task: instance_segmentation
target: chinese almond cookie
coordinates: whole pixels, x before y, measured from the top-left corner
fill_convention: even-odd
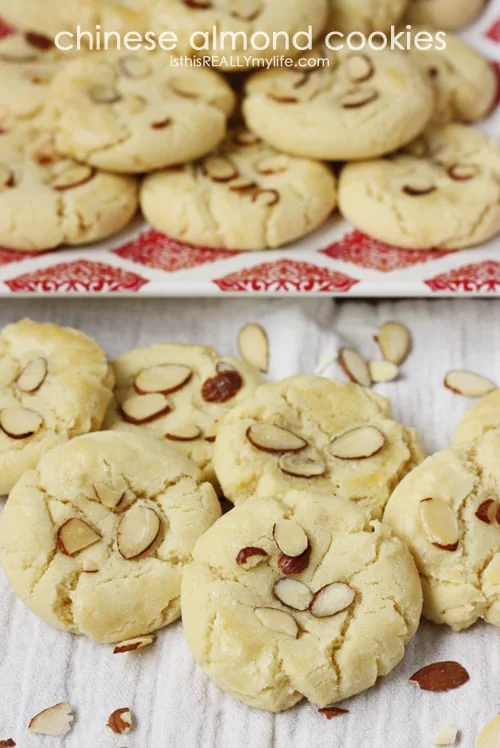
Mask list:
[[[500,430],[500,389],[496,389],[476,402],[464,415],[457,428],[455,434],[455,443],[460,443],[472,441],[479,439],[488,432],[498,429]]]
[[[500,230],[500,146],[495,140],[476,129],[463,125],[453,124],[443,127],[431,128],[407,150],[389,158],[346,165],[341,174],[339,188],[339,203],[342,214],[359,229],[383,242],[402,247],[417,250],[466,248],[479,244],[495,236]]]
[[[353,31],[368,34],[375,31],[380,32],[385,32],[393,25],[398,23],[408,4],[408,0],[370,0],[329,0],[330,12],[327,30],[333,30],[348,34]]]
[[[409,23],[425,25],[439,29],[452,30],[457,30],[468,24],[476,18],[485,6],[487,0],[410,0],[405,20]]]
[[[456,630],[468,628],[480,618],[500,627],[500,432],[491,432],[478,442],[459,445],[436,454],[426,460],[401,482],[390,499],[383,518],[398,536],[409,545],[420,572],[424,594],[424,615],[434,622],[447,624]]]
[[[116,380],[115,396],[105,420],[104,428],[132,431],[150,431],[189,457],[201,470],[204,478],[214,481],[212,459],[217,421],[230,408],[244,401],[263,381],[259,372],[244,361],[222,357],[212,348],[199,345],[172,344],[156,344],[147,348],[133,350],[113,360],[112,366]]]
[[[184,632],[196,661],[219,687],[247,705],[273,712],[285,711],[304,698],[322,708],[372,687],[379,676],[387,675],[403,658],[406,645],[418,627],[422,604],[422,593],[416,566],[405,544],[392,535],[389,528],[376,521],[370,522],[360,507],[342,498],[293,489],[280,500],[268,497],[247,502],[222,517],[196,544],[192,563],[185,568],[182,584],[181,603]]]
[[[147,176],[143,183],[140,199],[144,215],[153,226],[168,235],[185,242],[221,249],[258,250],[280,247],[311,232],[325,221],[336,207],[336,180],[329,167],[312,160],[296,158],[275,150],[247,131],[241,130],[231,133],[219,150],[201,161]]]
[[[389,401],[354,383],[309,376],[297,376],[275,383],[263,385],[251,396],[224,416],[219,425],[215,447],[214,466],[225,497],[237,505],[258,496],[279,495],[293,487],[336,493],[361,504],[373,517],[380,517],[390,495],[403,476],[423,459],[423,451],[415,430],[404,427],[392,419]]]
[[[99,642],[117,642],[150,633],[176,620],[180,614],[180,582],[183,565],[190,561],[194,543],[220,515],[220,507],[211,484],[200,482],[199,471],[187,458],[150,435],[102,432],[79,437],[46,453],[36,468],[24,474],[12,491],[0,519],[0,562],[15,592],[31,610],[52,626],[76,634],[83,634]]]
[[[4,328],[0,334],[0,494],[7,494],[21,475],[35,466],[44,453],[56,445],[80,434],[99,429],[112,396],[114,380],[104,352],[93,340],[77,330],[26,319]]]

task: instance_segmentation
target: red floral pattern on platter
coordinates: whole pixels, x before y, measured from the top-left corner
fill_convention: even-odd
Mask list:
[[[336,272],[308,263],[284,259],[274,262],[269,262],[229,274],[213,281],[223,292],[295,292],[347,293],[360,281],[340,272]]]
[[[19,262],[26,259],[33,258],[34,254],[25,252],[21,252],[7,249],[0,246],[0,266],[7,265],[15,262]],[[46,253],[36,253],[36,256],[39,256]]]
[[[333,259],[342,260],[367,269],[372,269],[386,273],[400,270],[420,264],[439,259],[450,254],[448,251],[438,250],[420,251],[398,248],[378,241],[366,235],[359,231],[355,230],[320,252]]]
[[[201,265],[229,258],[240,253],[236,251],[219,250],[191,245],[180,242],[154,230],[149,230],[120,248],[113,251],[116,255],[134,262],[151,268],[168,272],[191,269]]]
[[[500,262],[488,260],[480,263],[465,265],[447,272],[425,281],[425,284],[434,292],[494,292],[500,290]]]
[[[491,26],[486,33],[486,37],[491,40],[495,42],[500,42],[500,19],[497,19]]]
[[[109,293],[129,291],[134,293],[149,282],[149,281],[135,274],[107,264],[82,260],[62,263],[21,275],[4,282],[13,293],[26,292],[34,293],[39,292],[49,293],[58,292],[62,293],[67,292],[104,292]]]
[[[14,29],[11,27],[5,22],[4,22],[2,18],[0,18],[0,39],[7,37],[14,33]]]

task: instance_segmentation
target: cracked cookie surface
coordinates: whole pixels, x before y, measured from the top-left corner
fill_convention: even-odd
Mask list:
[[[114,378],[103,351],[96,342],[81,332],[53,324],[39,323],[26,319],[4,328],[0,335],[0,494],[7,493],[25,470],[33,468],[44,453],[56,445],[80,434],[99,429],[112,396]]]
[[[195,541],[220,516],[220,507],[211,484],[201,483],[198,470],[188,459],[150,435],[102,432],[78,437],[46,454],[35,469],[24,474],[11,493],[0,519],[0,561],[13,588],[26,605],[49,624],[69,632],[83,634],[99,642],[116,642],[148,633],[167,625],[179,617],[180,578],[184,564],[189,562]]]
[[[405,544],[392,536],[389,528],[376,521],[370,522],[362,509],[346,499],[313,492],[291,490],[280,500],[270,497],[252,500],[226,514],[196,543],[191,564],[184,570],[181,598],[184,631],[195,659],[218,686],[250,706],[275,712],[286,710],[304,698],[321,708],[371,687],[379,676],[388,674],[402,659],[406,644],[416,631],[421,613],[422,593],[415,564]],[[309,555],[300,572],[284,574],[282,554],[276,540],[285,543],[276,528],[284,524],[305,537]]]
[[[404,20],[409,23],[414,24],[427,25],[438,29],[457,30],[474,20],[485,6],[486,0],[411,0]]]
[[[404,427],[392,419],[389,401],[364,388],[352,383],[309,376],[296,376],[279,382],[264,385],[243,403],[234,408],[220,420],[215,447],[214,466],[225,497],[237,505],[256,496],[279,495],[293,487],[337,493],[362,505],[375,517],[380,516],[391,493],[404,475],[423,459],[423,451],[414,429]],[[342,457],[337,448],[341,436],[354,433],[355,442],[359,436],[364,440],[368,428],[368,437],[374,436],[380,440],[370,457],[364,450]]]
[[[434,248],[457,249],[473,246],[489,239],[500,231],[500,147],[493,139],[476,129],[465,125],[452,124],[447,126],[430,128],[427,132],[404,151],[390,158],[348,165],[342,171],[339,183],[339,203],[342,214],[359,229],[381,241],[410,249],[427,250]]]
[[[367,0],[329,0],[330,10],[327,31],[332,30],[339,31],[345,34],[355,31],[367,34],[375,31],[382,32],[386,31],[400,20],[408,4],[408,0]]]
[[[476,402],[464,415],[456,429],[454,440],[456,444],[478,440],[488,432],[498,429],[500,430],[500,389],[497,389],[487,395]]]
[[[221,249],[256,250],[278,247],[308,234],[325,221],[336,206],[336,181],[334,175],[326,165],[285,155],[264,143],[245,129],[231,132],[217,152],[196,163],[147,176],[143,183],[140,199],[143,212],[152,225],[168,235],[185,242]]]
[[[498,457],[500,453],[500,432],[490,432],[480,442],[458,445],[431,456],[402,481],[391,497],[383,518],[398,536],[409,545],[420,572],[424,594],[424,616],[435,622],[447,624],[456,630],[468,628],[480,618],[500,627],[500,486],[500,473]]]

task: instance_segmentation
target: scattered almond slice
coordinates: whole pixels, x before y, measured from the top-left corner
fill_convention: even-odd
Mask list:
[[[302,555],[309,545],[308,537],[302,527],[294,519],[280,519],[274,524],[273,531],[273,538],[280,551],[286,556],[294,558]]]
[[[132,79],[142,79],[147,77],[151,72],[151,66],[144,60],[132,55],[131,55],[120,58],[119,63],[118,62],[121,73],[125,76]]]
[[[8,188],[14,186],[14,176],[12,172],[4,166],[0,164],[0,192]]]
[[[92,167],[86,165],[76,164],[55,175],[49,182],[49,186],[56,191],[63,191],[72,189],[83,185],[93,179],[96,173]]]
[[[365,459],[374,456],[380,452],[384,446],[386,441],[385,436],[377,427],[371,426],[362,426],[350,430],[340,435],[333,440],[329,449],[330,454],[339,459],[351,460],[358,459]]]
[[[407,327],[401,323],[391,321],[382,325],[375,339],[379,346],[382,354],[385,360],[399,366],[406,360],[411,350],[412,344],[411,335]]]
[[[273,588],[273,592],[276,598],[283,604],[295,610],[304,611],[308,609],[313,599],[313,594],[308,586],[302,582],[289,578],[282,578],[276,582]]]
[[[176,392],[186,385],[191,379],[193,375],[193,371],[191,367],[180,364],[164,364],[144,369],[134,380],[134,389],[139,395],[143,395],[153,393],[159,393],[165,395]]]
[[[402,192],[408,196],[415,197],[426,196],[436,191],[437,189],[436,185],[429,179],[425,177],[414,176],[410,183],[405,184],[402,189]]]
[[[318,713],[325,717],[329,720],[342,715],[349,713],[349,710],[338,707],[332,706],[330,707],[326,707],[318,709]]]
[[[325,475],[327,469],[327,465],[320,455],[316,453],[309,455],[301,451],[296,453],[285,453],[280,456],[278,463],[280,470],[287,475],[309,479],[309,478],[318,477]]]
[[[281,155],[277,155],[263,159],[256,164],[256,171],[264,176],[277,174],[286,172],[290,164],[288,157]]]
[[[265,452],[273,453],[292,452],[297,452],[307,447],[307,441],[291,431],[271,424],[255,424],[249,427],[246,432],[246,436],[248,440],[255,448]]]
[[[112,104],[120,101],[121,97],[116,88],[112,85],[100,83],[93,85],[89,90],[88,94],[92,101],[97,104]]]
[[[231,181],[229,188],[231,192],[244,194],[251,193],[255,191],[257,187],[257,183],[250,179],[242,178],[238,178]]]
[[[420,516],[424,530],[430,542],[439,549],[453,552],[457,550],[459,539],[459,529],[456,515],[452,508],[444,501],[439,499],[428,498],[420,501]]]
[[[497,715],[483,727],[477,737],[475,744],[475,748],[497,748],[500,744],[500,714]]]
[[[135,504],[124,514],[119,523],[117,530],[117,546],[120,553],[125,560],[132,560],[140,556],[151,548],[158,536],[161,528],[161,521],[159,516],[155,510],[150,507],[139,504]]]
[[[484,523],[498,527],[500,526],[500,503],[492,499],[486,499],[478,508],[475,516]]]
[[[57,534],[57,547],[64,555],[73,556],[98,542],[102,536],[83,520],[79,518],[70,518],[64,524],[59,527]]]
[[[316,592],[309,607],[311,613],[314,617],[321,618],[332,617],[347,610],[353,604],[356,594],[353,588],[349,585],[344,583],[337,582],[325,586]]]
[[[475,165],[471,164],[455,164],[448,168],[447,172],[451,179],[453,179],[456,181],[468,181],[474,178],[479,175],[480,171],[479,167]]]
[[[298,638],[299,629],[298,625],[293,616],[279,609],[268,607],[254,608],[254,613],[263,626],[277,633],[294,638]]]
[[[145,636],[137,637],[127,640],[125,640],[115,645],[113,650],[113,654],[130,652],[140,650],[153,644],[156,638],[155,635],[150,634]]]
[[[121,404],[121,413],[125,421],[137,425],[149,423],[166,415],[171,411],[171,404],[165,395],[158,393],[149,393],[151,394],[132,396]]]
[[[311,553],[311,546],[309,545],[305,551],[299,556],[288,556],[282,553],[280,555],[278,562],[278,566],[282,572],[284,574],[288,576],[296,575],[302,573],[309,565]]]
[[[41,386],[45,380],[48,372],[48,368],[47,359],[39,357],[28,362],[19,375],[16,381],[17,388],[22,391],[31,394],[37,391]]]
[[[457,740],[458,734],[458,730],[455,726],[451,725],[443,725],[437,732],[435,736],[433,741],[435,746],[446,746],[455,745]]]
[[[213,377],[206,380],[203,384],[201,390],[202,397],[206,402],[215,403],[224,403],[236,396],[243,386],[243,379],[238,371],[232,369],[230,370],[220,371]]]
[[[367,87],[363,88],[359,87],[347,92],[341,97],[340,102],[343,109],[358,109],[374,102],[379,98],[379,94],[375,89]]]
[[[269,369],[269,342],[267,334],[263,327],[255,323],[250,323],[241,328],[238,334],[238,345],[240,353],[243,359],[263,373],[267,373]]]
[[[239,173],[235,165],[229,159],[222,156],[210,156],[205,158],[202,164],[203,171],[205,176],[211,179],[215,182],[224,183],[230,182],[238,177]]]
[[[132,730],[133,724],[132,714],[129,708],[121,708],[114,711],[109,717],[107,723],[107,727],[116,734],[127,734]]]
[[[184,98],[193,99],[203,98],[203,88],[201,88],[204,84],[197,79],[197,76],[185,75],[181,76],[178,76],[171,80],[169,85],[172,91],[176,94]]]
[[[96,496],[101,503],[108,508],[115,509],[125,497],[126,487],[125,483],[121,488],[117,489],[102,482],[96,482],[93,487]]]
[[[250,546],[241,549],[236,556],[236,561],[239,566],[242,566],[247,569],[251,569],[255,568],[263,562],[268,557],[268,553],[263,548]]]
[[[54,48],[54,41],[49,37],[43,34],[36,32],[31,31],[24,33],[24,38],[27,43],[31,46],[37,49],[45,51]]]
[[[371,387],[372,381],[368,365],[364,358],[355,349],[347,348],[342,348],[339,353],[338,358],[338,362],[341,367],[350,380],[362,386]]]
[[[164,434],[165,439],[176,442],[188,442],[200,439],[203,433],[199,427],[193,424],[188,424],[184,426],[179,426],[174,430]]]
[[[16,406],[4,408],[0,413],[0,427],[5,434],[14,439],[24,439],[32,436],[41,429],[44,423],[43,419],[38,413],[33,410]]]
[[[487,378],[469,371],[461,370],[455,370],[447,373],[444,380],[444,384],[446,388],[457,394],[463,395],[467,397],[474,398],[481,397],[498,388],[497,385]]]
[[[28,728],[29,732],[37,734],[53,736],[62,736],[68,733],[72,728],[74,717],[71,707],[68,702],[61,702],[42,711],[33,717],[29,723]]]
[[[368,365],[371,378],[374,383],[384,383],[393,381],[397,379],[399,374],[399,369],[397,365],[389,361],[380,361],[370,361]]]
[[[410,682],[415,683],[423,690],[438,692],[442,692],[454,689],[459,687],[466,683],[469,679],[469,675],[463,666],[456,662],[452,661],[444,661],[431,664],[421,669],[411,676]]]
[[[372,78],[375,72],[375,68],[373,63],[367,55],[360,53],[350,53],[346,59],[346,64],[349,77],[352,82],[359,83],[364,82]]]
[[[16,742],[11,738],[6,739],[0,740],[0,748],[15,748],[16,744]]]

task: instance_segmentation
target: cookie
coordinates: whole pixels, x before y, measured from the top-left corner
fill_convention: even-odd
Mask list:
[[[184,631],[194,657],[209,677],[223,690],[252,707],[275,712],[286,710],[304,698],[321,708],[372,687],[379,676],[388,674],[403,657],[405,646],[418,627],[423,598],[416,567],[406,545],[391,535],[389,528],[376,521],[371,523],[361,509],[345,499],[293,489],[280,500],[273,498],[256,499],[234,509],[214,524],[195,546],[193,563],[186,567],[182,581],[181,602]]]
[[[320,35],[326,22],[328,10],[328,0],[289,0],[285,3],[280,0],[151,0],[149,11],[150,26],[159,32],[168,31],[175,33],[178,40],[176,54],[208,58],[213,66],[226,72],[239,71],[249,69],[281,55],[288,58],[300,56],[301,52],[293,43],[294,35],[312,28],[313,40]],[[303,33],[297,40],[303,45],[306,41]],[[251,40],[256,33],[255,44]],[[233,42],[232,34],[237,34]]]
[[[496,429],[500,429],[500,388],[490,393],[475,403],[466,413],[460,422],[456,430],[454,439],[455,443],[460,443],[472,441],[479,439],[488,432]]]
[[[227,83],[210,69],[171,67],[169,58],[161,54],[107,52],[88,55],[69,63],[55,79],[50,90],[45,120],[46,126],[55,130],[57,147],[63,153],[93,166],[121,173],[138,173],[181,163],[201,157],[216,148],[225,136],[227,119],[233,109],[235,97]]]
[[[149,175],[143,182],[140,199],[143,213],[152,225],[169,236],[191,243],[220,249],[259,250],[279,247],[312,232],[328,218],[336,206],[336,178],[327,166],[314,161],[288,156],[265,144],[246,130],[238,130],[231,133],[219,150],[202,160],[186,166]]]
[[[329,65],[308,69],[277,69],[255,74],[247,84],[243,109],[247,124],[252,131],[273,146],[295,155],[326,160],[355,160],[373,158],[390,152],[408,143],[423,131],[431,117],[433,109],[432,89],[412,62],[404,53],[368,50],[362,53],[328,53]]]
[[[180,614],[180,580],[183,566],[190,561],[194,543],[220,515],[220,507],[211,484],[200,484],[199,472],[187,458],[150,435],[103,432],[79,437],[46,453],[36,468],[24,474],[12,491],[0,519],[0,562],[15,592],[31,610],[52,626],[76,634],[83,634],[99,642],[117,642],[152,632],[176,620]]]
[[[369,34],[375,31],[382,32],[389,30],[391,26],[397,24],[401,18],[408,5],[408,0],[386,0],[382,2],[376,0],[334,0],[329,0],[330,11],[327,30],[334,30],[347,34],[354,32]]]
[[[427,250],[434,248],[457,249],[473,246],[490,239],[500,231],[500,144],[478,130],[464,125],[452,124],[444,127],[431,129],[408,150],[389,158],[348,165],[342,170],[339,186],[339,203],[342,214],[360,230],[383,242],[410,249]]]
[[[54,36],[61,31],[68,30],[75,31],[77,23],[85,29],[92,27],[93,18],[87,11],[87,6],[82,5],[81,0],[47,0],[43,3],[38,0],[0,0],[0,16],[12,27],[25,31],[36,32],[50,36]]]
[[[4,328],[0,334],[0,493],[6,494],[22,474],[34,467],[45,452],[72,437],[99,429],[112,396],[114,379],[103,350],[91,338],[76,330],[26,319]]]
[[[476,18],[485,6],[487,0],[410,0],[405,20],[407,23],[414,24],[426,25],[442,30],[457,30],[468,24]]]
[[[498,457],[500,450],[500,432],[490,432],[479,442],[459,445],[436,454],[426,460],[401,482],[393,494],[386,508],[384,519],[398,536],[409,545],[420,572],[424,594],[424,615],[433,622],[446,624],[457,630],[468,628],[480,618],[500,627],[500,506],[497,501],[500,494],[500,471]]]
[[[156,344],[147,348],[132,350],[111,362],[116,381],[115,398],[106,416],[104,428],[131,431],[150,431],[189,457],[201,469],[204,479],[215,480],[212,465],[216,422],[228,409],[244,401],[263,380],[258,371],[244,361],[223,357],[210,347],[198,345]]]
[[[93,167],[76,162],[57,151],[52,136],[26,126],[4,132],[0,131],[0,245],[20,251],[37,252],[65,245],[80,245],[103,239],[119,231],[127,225],[135,214],[138,206],[138,185],[135,178],[101,172]]]
[[[353,383],[308,376],[296,376],[279,382],[263,385],[243,403],[235,407],[220,420],[215,447],[214,466],[225,497],[238,505],[256,496],[279,495],[293,487],[337,493],[361,504],[375,517],[380,516],[391,493],[403,476],[422,460],[423,452],[416,432],[392,420],[389,401]]]

